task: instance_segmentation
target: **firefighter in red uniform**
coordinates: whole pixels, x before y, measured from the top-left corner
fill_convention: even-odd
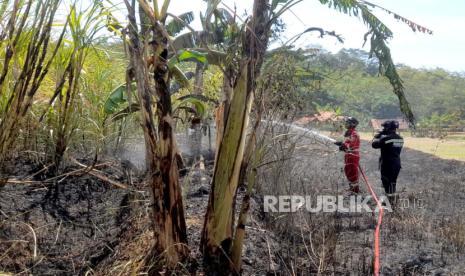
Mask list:
[[[359,185],[359,168],[360,154],[359,150],[360,146],[360,138],[356,130],[358,124],[358,120],[352,117],[345,117],[344,121],[346,129],[347,129],[344,135],[344,142],[337,142],[334,144],[338,145],[340,150],[345,152],[344,161],[344,170],[346,177],[349,182],[349,192],[353,194],[357,194],[360,192]]]

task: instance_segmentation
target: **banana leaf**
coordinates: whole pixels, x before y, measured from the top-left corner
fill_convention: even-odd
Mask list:
[[[112,114],[116,112],[119,108],[121,104],[126,103],[128,99],[127,96],[126,83],[124,83],[115,88],[110,94],[108,98],[104,104],[104,112],[107,114]],[[134,82],[131,86],[133,92],[135,90],[135,86]]]

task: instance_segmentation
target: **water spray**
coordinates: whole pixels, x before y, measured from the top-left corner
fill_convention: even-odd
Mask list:
[[[329,137],[318,132],[318,131],[302,127],[291,123],[287,123],[273,120],[268,120],[262,119],[261,121],[267,123],[265,122],[269,122],[274,125],[278,125],[282,126],[287,127],[290,129],[301,133],[306,137],[314,140],[325,145],[330,145],[335,144],[336,140]]]

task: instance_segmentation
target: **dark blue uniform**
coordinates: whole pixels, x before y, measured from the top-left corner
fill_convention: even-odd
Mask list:
[[[372,142],[372,147],[381,150],[381,154],[380,158],[379,163],[381,174],[381,178],[386,194],[390,195],[396,192],[396,183],[399,172],[401,168],[401,163],[400,154],[404,143],[403,138],[394,131],[383,131],[375,136]]]

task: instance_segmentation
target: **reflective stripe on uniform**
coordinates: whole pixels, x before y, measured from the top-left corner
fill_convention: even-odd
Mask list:
[[[388,143],[403,143],[403,139],[392,139],[385,141],[386,145]]]
[[[402,147],[404,142],[403,139],[391,139],[386,141],[385,140],[385,144],[387,144],[392,143],[394,147]]]

